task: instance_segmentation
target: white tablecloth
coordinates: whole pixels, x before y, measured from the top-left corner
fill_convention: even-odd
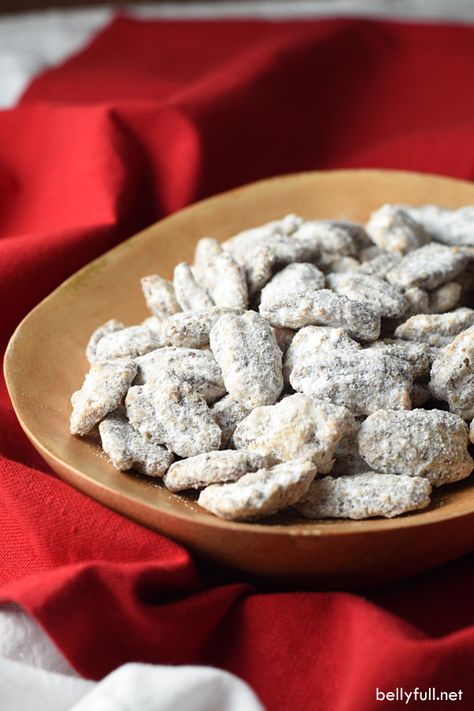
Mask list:
[[[208,667],[187,666],[175,667],[141,664],[125,664],[97,683],[80,678],[33,620],[14,605],[9,605],[0,610],[0,711],[211,711],[262,711],[262,706],[248,686],[231,674]]]

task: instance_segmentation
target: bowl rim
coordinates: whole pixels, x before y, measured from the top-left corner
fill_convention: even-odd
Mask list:
[[[224,197],[232,197],[279,182],[301,180],[317,175],[328,180],[356,174],[376,177],[380,175],[417,176],[443,182],[461,183],[472,188],[474,197],[474,182],[437,174],[413,171],[371,168],[355,168],[289,173],[259,180],[222,192],[194,203],[148,226],[100,255],[69,276],[29,311],[16,327],[7,344],[3,361],[3,372],[8,393],[16,416],[24,432],[35,448],[48,463],[53,462],[60,468],[65,469],[79,481],[93,481],[93,487],[109,492],[113,491],[114,496],[129,501],[133,498],[134,504],[155,514],[181,520],[187,523],[218,530],[224,527],[228,530],[263,535],[321,537],[368,535],[405,529],[438,525],[448,521],[474,516],[474,508],[435,515],[443,510],[443,506],[419,510],[388,519],[379,517],[361,520],[341,519],[312,520],[270,524],[263,522],[241,522],[224,520],[205,511],[185,510],[164,511],[156,502],[148,503],[114,489],[85,473],[67,461],[58,456],[37,437],[27,424],[16,396],[16,377],[12,366],[14,358],[15,347],[37,312],[41,310],[65,288],[82,279],[84,275],[106,263],[114,255],[130,245],[147,239],[150,232],[162,225],[172,223],[179,214],[180,220],[199,206],[210,206]],[[467,484],[464,480],[447,486],[458,487]],[[417,517],[418,513],[436,514],[431,517]],[[167,492],[171,497],[180,496],[171,492]]]

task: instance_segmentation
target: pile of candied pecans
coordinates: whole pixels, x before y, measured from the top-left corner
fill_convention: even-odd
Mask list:
[[[141,279],[144,295],[152,316],[132,327],[111,319],[92,334],[86,352],[91,367],[80,390],[72,395],[71,433],[83,436],[99,431],[103,450],[119,471],[133,470],[150,477],[160,477],[171,492],[200,489],[199,505],[225,519],[254,520],[288,508],[311,519],[389,517],[428,506],[432,488],[469,477],[474,465],[468,450],[469,434],[474,443],[474,288],[474,206],[453,210],[430,206],[383,205],[364,225],[346,221],[303,219],[294,215],[237,234],[221,244],[209,236],[198,240],[193,265],[177,264],[172,283],[155,274]]]

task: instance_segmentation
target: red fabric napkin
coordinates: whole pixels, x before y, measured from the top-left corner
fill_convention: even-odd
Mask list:
[[[375,166],[435,172],[474,179],[474,28],[340,20],[313,22],[140,22],[119,18],[77,56],[33,82],[17,108],[0,114],[0,288],[2,346],[24,314],[72,271],[145,225],[201,197],[265,176],[306,169]],[[0,409],[0,601],[15,600],[37,620],[80,673],[97,679],[124,661],[213,664],[232,671],[250,683],[270,710],[366,711],[380,706],[375,692],[413,689],[464,690],[459,707],[473,708],[472,656],[474,648],[473,569],[471,557],[406,582],[359,594],[278,589],[194,560],[182,547],[107,510],[55,478],[21,433],[2,385]]]

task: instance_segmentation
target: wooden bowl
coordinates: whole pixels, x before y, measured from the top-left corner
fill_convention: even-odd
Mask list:
[[[70,394],[80,386],[88,366],[83,352],[91,331],[112,316],[132,325],[147,316],[139,282],[141,276],[155,272],[170,278],[176,262],[192,259],[194,245],[199,237],[210,234],[221,240],[241,230],[295,211],[307,218],[343,218],[365,222],[370,212],[384,203],[433,203],[451,208],[474,203],[474,184],[442,177],[395,171],[351,170],[291,175],[263,181],[202,201],[154,225],[92,262],[66,281],[32,311],[18,327],[9,344],[5,359],[6,381],[17,416],[28,438],[59,476],[73,486],[115,510],[178,541],[217,562],[256,574],[294,580],[309,578],[317,585],[347,587],[380,583],[421,572],[469,552],[474,546],[474,481],[465,481],[436,491],[429,509],[390,520],[308,522],[288,515],[256,524],[225,522],[207,513],[190,499],[169,493],[160,484],[115,471],[94,444],[69,435]]]

